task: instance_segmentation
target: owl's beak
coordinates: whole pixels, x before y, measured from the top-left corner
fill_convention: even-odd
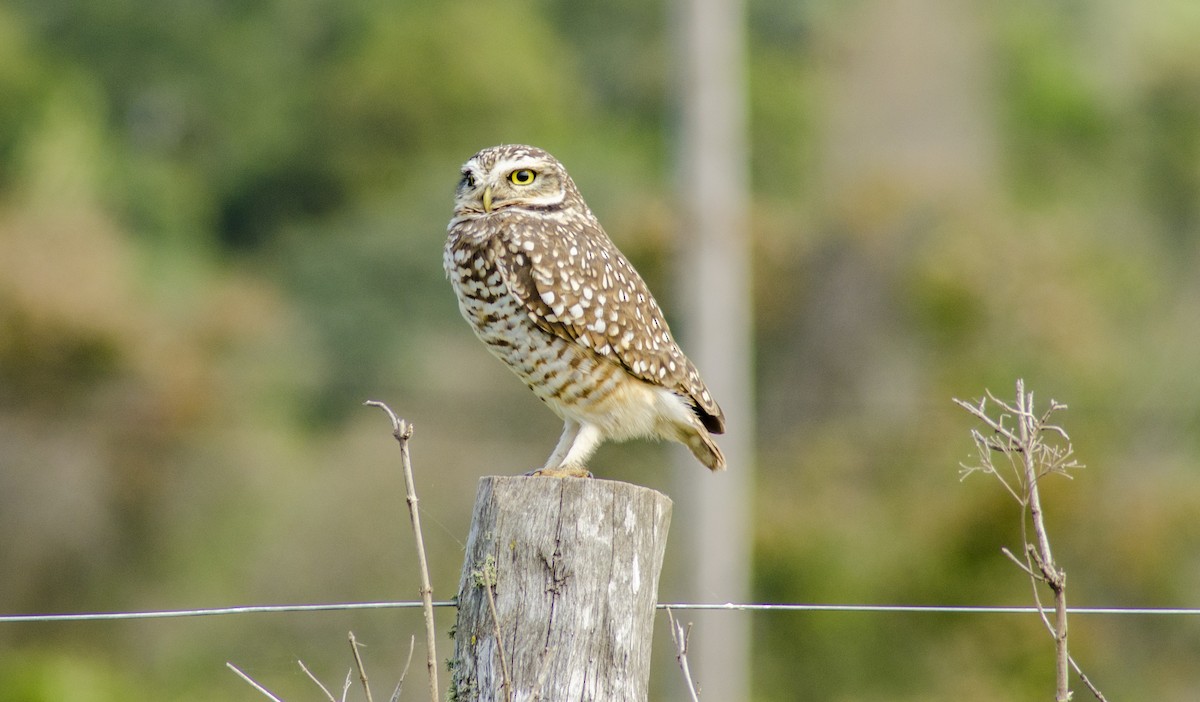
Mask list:
[[[490,185],[484,188],[482,195],[482,202],[485,212],[490,213],[492,210],[492,190]]]

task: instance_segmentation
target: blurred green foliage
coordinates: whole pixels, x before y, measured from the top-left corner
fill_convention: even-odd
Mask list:
[[[501,142],[536,142],[565,161],[594,209],[670,310],[673,254],[686,240],[672,206],[673,26],[669,6],[645,2],[288,0],[242,2],[12,0],[0,5],[0,610],[10,613],[405,598],[417,592],[393,449],[384,419],[360,401],[383,399],[416,424],[414,451],[438,593],[453,592],[476,476],[538,465],[557,434],[557,421],[477,345],[460,319],[441,271],[440,250],[458,165],[478,148]],[[1009,390],[1015,378],[1072,406],[1063,416],[1087,471],[1045,487],[1052,536],[1078,606],[1195,606],[1200,558],[1200,78],[1200,16],[1193,2],[964,5],[928,0],[902,4],[750,1],[747,11],[760,462],[755,517],[755,598],[765,601],[1026,605],[1028,585],[998,551],[1019,539],[1011,503],[987,480],[956,481],[956,464],[969,456],[968,421],[948,399]],[[404,612],[47,625],[0,624],[0,701],[257,698],[223,666],[230,659],[291,700],[315,698],[293,660],[298,657],[332,683],[347,669],[346,629],[368,644],[368,670],[388,683],[418,620]],[[1050,690],[1051,642],[1030,617],[796,614],[755,615],[755,700],[1026,700]],[[1076,617],[1071,626],[1076,656],[1111,699],[1193,699],[1200,688],[1200,632],[1181,619]],[[602,449],[600,473],[670,491],[660,449],[637,444]]]

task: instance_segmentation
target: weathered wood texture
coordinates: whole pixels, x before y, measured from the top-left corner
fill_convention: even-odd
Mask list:
[[[451,660],[450,699],[465,702],[586,702],[590,701],[643,702],[647,699],[653,623],[658,586],[672,508],[670,499],[654,490],[619,482],[590,479],[526,477],[483,477],[479,485],[458,596],[454,656]],[[486,590],[492,588],[495,616]],[[505,669],[512,689],[505,690]]]

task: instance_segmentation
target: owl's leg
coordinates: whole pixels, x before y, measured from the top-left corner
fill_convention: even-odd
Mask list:
[[[604,437],[599,427],[592,424],[582,424],[579,429],[573,442],[562,461],[560,470],[567,471],[579,471],[587,474],[586,462],[591,457],[602,442]]]
[[[564,459],[580,431],[581,425],[576,421],[565,418],[563,431],[555,448],[542,468],[531,471],[526,475],[539,475],[556,471],[562,464]]]
[[[555,448],[545,464],[541,470],[545,471],[555,469],[562,465],[564,458],[575,441],[577,436],[580,432],[581,426],[577,421],[570,419],[565,419],[563,431]]]
[[[527,474],[534,476],[557,477],[593,477],[584,464],[602,440],[599,430],[592,425],[582,425],[576,421],[568,419],[564,423],[564,430],[556,447],[544,466]]]

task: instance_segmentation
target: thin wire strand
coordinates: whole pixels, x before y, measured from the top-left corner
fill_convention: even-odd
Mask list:
[[[969,613],[992,614],[1036,614],[1040,611],[1035,607],[928,605],[885,605],[851,604],[772,603],[750,604],[728,603],[722,604],[710,603],[680,604],[658,604],[657,609],[751,611],[804,611],[827,612],[879,612],[902,613]],[[1200,608],[1116,608],[1081,607],[1068,609],[1068,613],[1086,615],[1116,614],[1121,615],[1200,615]]]
[[[213,608],[124,612],[69,613],[0,615],[0,623],[31,621],[49,622],[58,621],[118,620],[137,619],[155,619],[242,614],[331,611],[382,609],[421,608],[424,604],[418,600],[409,602],[378,602],[278,605],[259,605]],[[454,601],[434,601],[433,607],[446,607],[455,606]]]
[[[421,601],[385,601],[379,602],[243,606],[219,608],[118,612],[102,612],[0,615],[0,623],[156,619],[247,614],[421,608]],[[907,613],[1019,614],[1038,614],[1037,607],[925,605],[820,604],[811,603],[659,603],[657,609],[725,611]],[[1200,608],[1136,608],[1114,607],[1081,607],[1068,609],[1069,614],[1094,615],[1195,616],[1200,616]],[[433,601],[433,607],[455,607],[455,601]]]

